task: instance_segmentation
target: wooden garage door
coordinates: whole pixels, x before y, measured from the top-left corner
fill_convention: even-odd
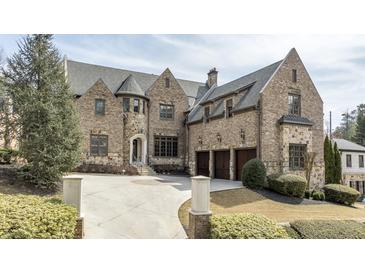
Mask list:
[[[256,149],[248,149],[244,150],[236,150],[236,180],[241,180],[242,168],[246,162],[250,160],[251,159],[256,158]]]
[[[217,151],[213,154],[215,154],[215,178],[229,180],[230,175],[229,168],[230,156],[230,152],[228,151]]]
[[[209,177],[209,152],[197,152],[197,175],[200,175]]]

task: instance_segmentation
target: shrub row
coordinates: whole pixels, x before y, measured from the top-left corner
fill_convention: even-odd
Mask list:
[[[356,190],[350,187],[344,185],[336,184],[328,184],[323,187],[325,194],[325,196],[326,200],[332,202],[348,205],[351,205],[356,202],[359,197],[360,197],[360,193]]]
[[[353,221],[329,220],[301,220],[299,221],[295,221],[290,223],[292,229],[298,234],[300,238],[307,239],[365,239],[365,224]],[[294,231],[291,235],[295,235]]]
[[[288,196],[292,196],[302,198],[304,197],[305,191],[307,184],[307,183],[306,179],[300,176],[292,174],[287,174],[275,175],[276,174],[268,176],[268,184],[270,189],[281,194]]]
[[[325,199],[325,194],[323,192],[319,191],[314,191],[313,190],[312,195],[313,200],[317,200],[324,201]]]
[[[211,227],[210,238],[215,239],[283,239],[290,238],[284,228],[278,225],[271,220],[263,216],[248,213],[246,214],[216,215],[211,217]]]
[[[0,238],[5,239],[61,239],[74,238],[77,215],[76,208],[63,204],[61,200],[53,198],[42,197],[29,195],[8,195],[0,194]]]

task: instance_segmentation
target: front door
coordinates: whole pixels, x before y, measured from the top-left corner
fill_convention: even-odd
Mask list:
[[[227,151],[217,151],[214,153],[215,157],[215,178],[229,180],[230,178],[230,170],[229,166],[230,160],[230,153],[227,149]]]
[[[241,180],[242,169],[245,163],[250,160],[254,158],[256,158],[256,149],[247,149],[243,150],[236,150],[236,180]]]
[[[197,158],[197,175],[200,175],[209,177],[209,152],[197,152],[196,156]]]

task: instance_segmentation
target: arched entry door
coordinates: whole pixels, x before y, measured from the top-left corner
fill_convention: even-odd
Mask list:
[[[146,163],[146,159],[147,145],[146,138],[144,134],[137,134],[130,138],[130,163],[141,163],[145,164]]]

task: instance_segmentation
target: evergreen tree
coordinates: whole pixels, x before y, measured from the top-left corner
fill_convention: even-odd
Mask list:
[[[332,135],[335,138],[339,138],[349,140],[353,140],[354,136],[355,136],[356,126],[356,110],[352,110],[341,114],[342,117],[340,125],[336,127]]]
[[[341,183],[342,175],[342,171],[341,156],[337,146],[337,143],[334,144],[334,150],[333,148],[334,154],[334,179],[333,183],[337,183],[337,184]]]
[[[357,108],[356,130],[356,133],[354,139],[355,142],[360,145],[365,146],[365,104],[360,104]]]
[[[326,184],[330,184],[334,182],[334,155],[332,146],[331,141],[328,137],[327,134],[324,143],[324,151],[325,171],[325,180]]]
[[[18,45],[18,51],[8,61],[6,70],[3,70],[6,88],[9,93],[16,112],[16,120],[19,133],[19,149],[21,154],[27,161],[27,169],[32,180],[35,184],[51,189],[64,173],[75,167],[79,160],[81,136],[77,114],[74,103],[74,98],[68,86],[59,52],[52,43],[53,35],[27,35]]]

